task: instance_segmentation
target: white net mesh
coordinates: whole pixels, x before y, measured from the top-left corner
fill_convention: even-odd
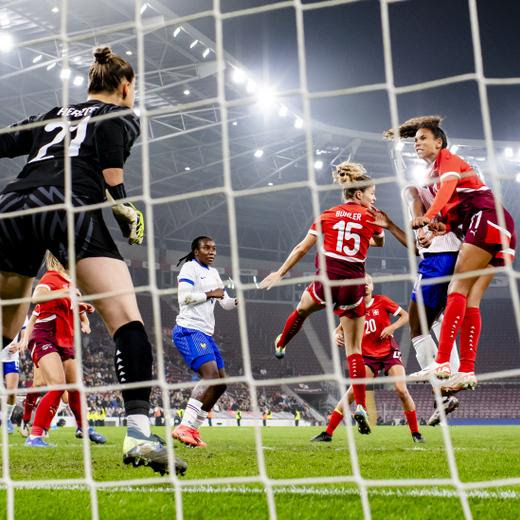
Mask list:
[[[64,0],[56,9],[61,20],[59,32],[45,27],[40,10],[29,2],[11,2],[3,8],[24,22],[24,9],[29,12],[14,48],[33,53],[32,63],[1,76],[6,82],[28,71],[61,66],[62,89],[57,93],[55,102],[66,107],[71,101],[71,89],[84,81],[71,76],[70,69],[86,65],[81,62],[96,42],[136,50],[138,109],[141,119],[141,142],[132,167],[139,173],[129,178],[130,199],[144,206],[147,225],[146,244],[140,253],[128,252],[132,262],[142,262],[147,271],[145,280],[135,280],[137,294],[151,296],[151,316],[146,324],[155,345],[156,378],[151,382],[159,391],[164,408],[167,445],[173,461],[171,392],[193,387],[195,383],[173,381],[168,372],[170,365],[163,330],[174,322],[170,307],[170,322],[164,323],[163,303],[176,295],[174,271],[163,277],[164,238],[173,233],[174,249],[183,249],[215,208],[221,208],[222,236],[229,237],[230,276],[240,302],[247,302],[256,285],[256,279],[245,282],[243,272],[249,266],[241,253],[250,247],[238,220],[248,218],[243,208],[253,207],[254,218],[262,218],[259,203],[267,213],[274,196],[279,201],[305,190],[307,206],[299,210],[306,222],[319,215],[328,192],[336,197],[337,188],[319,178],[316,154],[327,133],[345,138],[373,140],[373,135],[323,125],[313,120],[313,103],[325,99],[377,92],[387,93],[391,126],[397,131],[399,124],[398,95],[469,81],[477,82],[488,166],[488,183],[499,200],[503,200],[487,95],[488,85],[519,84],[518,78],[490,79],[484,76],[476,0],[468,0],[475,72],[403,86],[395,86],[389,8],[392,0],[379,1],[384,55],[384,82],[319,91],[308,88],[305,16],[361,0],[336,0],[308,3],[298,0],[269,3],[242,9],[223,9],[220,0],[216,0],[204,10],[179,16],[162,3],[137,1],[131,17],[129,5],[114,4],[117,20],[103,25],[99,11],[85,19],[86,29],[75,22],[73,32],[69,27],[76,3]],[[21,480],[12,478],[7,427],[2,424],[2,485],[6,488],[8,520],[16,518],[15,490],[45,488],[86,489],[90,492],[91,518],[99,518],[99,490],[163,484],[174,488],[176,518],[183,518],[183,490],[205,490],[215,486],[261,484],[265,489],[269,518],[277,518],[275,494],[295,485],[352,484],[358,487],[364,519],[371,518],[370,490],[377,488],[415,488],[448,486],[455,490],[465,518],[473,518],[467,495],[476,489],[518,485],[520,478],[465,482],[461,481],[450,433],[442,411],[442,439],[450,474],[450,478],[367,480],[359,462],[354,429],[347,424],[347,443],[352,472],[349,476],[304,477],[275,479],[269,476],[260,425],[255,426],[254,440],[258,473],[251,477],[177,478],[173,470],[168,477],[131,478],[123,480],[95,479],[88,437],[83,440],[84,477],[72,479]],[[296,85],[276,94],[289,106],[276,102],[280,117],[291,116],[299,136],[286,137],[287,128],[270,128],[239,136],[234,128],[251,118],[244,109],[259,102],[253,79],[235,78],[245,87],[239,92],[230,86],[230,74],[242,75],[239,61],[227,51],[226,29],[235,19],[289,9],[294,14],[298,77]],[[257,378],[248,315],[248,304],[237,307],[243,373],[226,379],[226,383],[247,385],[252,410],[260,413],[258,389],[319,382],[333,383],[343,392],[351,381],[344,377],[340,356],[329,334],[330,371]],[[184,37],[184,55],[194,48],[201,54],[189,64],[173,64],[164,68],[158,40]],[[256,171],[257,178],[243,180],[239,158],[261,157],[270,148],[276,147],[279,162],[273,172]],[[417,259],[409,247],[406,269],[385,275],[383,263],[374,283],[400,284],[405,288],[416,279]],[[378,187],[393,186],[401,189],[408,183],[402,162],[396,161],[395,176],[389,167],[375,178]],[[81,379],[77,386],[83,397],[83,409],[86,413],[89,396],[137,386],[106,383],[93,387]],[[507,277],[517,330],[520,330],[520,303],[513,266],[497,269]],[[69,160],[66,166],[67,189],[65,207],[68,213],[70,257],[74,256],[73,215],[79,210],[71,204]],[[519,369],[480,374],[479,382],[491,382],[520,375]],[[357,146],[354,142],[325,159],[333,164],[356,155]],[[279,290],[297,288],[313,279],[304,273],[281,282]],[[27,114],[45,111],[33,93],[21,105]],[[306,176],[281,178],[279,173],[299,164],[305,164]],[[176,182],[189,172],[205,178],[182,184],[182,192],[176,192]],[[328,303],[324,320],[329,331],[335,328],[333,309]],[[291,234],[291,223],[279,222],[290,244],[300,238]],[[76,350],[78,362],[82,365],[82,349],[77,319]],[[157,160],[164,155],[169,156],[171,174],[163,170],[164,164]],[[272,257],[261,256],[267,271],[273,267]],[[2,388],[2,410],[6,408],[9,392]],[[424,308],[419,300],[421,323],[426,327]],[[328,296],[333,283],[322,277]],[[409,244],[414,241],[410,227],[405,226]],[[439,387],[434,385],[436,400],[441,409]],[[402,205],[402,221],[408,222],[407,209]],[[385,147],[386,162],[390,165],[392,158]],[[200,164],[196,167],[189,166],[187,157]],[[393,383],[397,379],[386,377],[380,382]],[[199,22],[211,36],[197,29]],[[2,306],[19,302],[3,300]],[[499,211],[500,222],[504,224],[504,213]],[[71,275],[75,279],[75,267],[71,264]],[[70,145],[70,131],[64,145]],[[262,230],[256,238],[262,244]],[[196,91],[197,100],[188,97]],[[13,118],[21,115],[13,109]]]

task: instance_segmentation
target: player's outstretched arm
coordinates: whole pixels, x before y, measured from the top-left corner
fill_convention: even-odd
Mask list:
[[[260,282],[259,288],[268,290],[285,276],[289,270],[297,264],[315,244],[317,240],[317,236],[310,233],[306,235],[303,241],[296,245],[280,268],[276,272],[271,273]]]
[[[373,218],[370,223],[374,224],[384,229],[387,229],[400,243],[406,247],[408,247],[408,243],[406,239],[406,234],[403,229],[396,225],[391,219],[385,212],[374,208],[369,211]],[[370,244],[371,246],[382,247],[377,243],[372,243],[372,237]]]

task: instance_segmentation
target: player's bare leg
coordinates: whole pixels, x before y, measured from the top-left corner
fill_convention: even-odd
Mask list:
[[[324,308],[324,305],[318,303],[312,298],[307,290],[305,290],[302,295],[297,307],[286,320],[282,333],[277,336],[275,340],[275,357],[282,359],[285,355],[286,346],[292,338],[296,335],[303,325],[305,319],[313,313]]]
[[[420,433],[418,425],[415,404],[408,390],[405,380],[395,382],[395,389],[401,401],[406,419],[411,432],[412,438],[414,442],[424,443],[424,439]],[[389,369],[388,374],[390,376],[399,376],[406,377],[405,368],[401,365],[394,365]]]
[[[25,303],[2,306],[2,326],[3,344],[2,348],[8,345],[16,336],[21,329],[29,308],[29,300]],[[0,299],[4,301],[10,299],[29,298],[31,294],[32,285],[34,278],[21,275],[14,273],[0,272]]]
[[[227,377],[224,368],[219,369],[215,360],[202,364],[198,371],[201,378],[198,384],[194,387],[187,405],[184,411],[183,418],[180,425],[172,432],[173,437],[189,446],[196,447],[204,447],[208,445],[200,438],[199,429],[206,419],[208,414],[226,389],[227,385],[223,383],[215,383],[215,381]]]
[[[125,261],[103,257],[96,257],[79,260],[76,265],[78,284],[86,295],[117,292],[117,294],[96,299],[93,303],[100,314],[107,327],[109,334],[114,337],[115,347],[114,362],[119,383],[144,382],[152,379],[152,348],[145,330],[139,310],[131,277]],[[168,454],[163,440],[151,433],[148,416],[151,387],[147,384],[143,383],[143,387],[122,391],[128,428],[123,447],[123,462],[134,466],[147,465],[162,474],[168,470]],[[184,474],[188,465],[180,459],[175,458],[176,473]]]

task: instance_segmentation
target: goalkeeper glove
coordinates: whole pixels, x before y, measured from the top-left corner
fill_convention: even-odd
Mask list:
[[[114,203],[112,210],[118,224],[124,237],[128,239],[128,243],[132,245],[142,243],[144,236],[144,214],[139,210],[130,202],[118,202],[119,199],[127,198],[123,183],[114,186],[108,186],[106,191],[107,199]]]

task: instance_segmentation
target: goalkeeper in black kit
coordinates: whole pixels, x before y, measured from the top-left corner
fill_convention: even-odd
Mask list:
[[[144,236],[143,213],[126,200],[123,166],[140,131],[139,120],[131,110],[134,102],[135,74],[130,64],[106,47],[96,49],[89,71],[88,101],[64,107],[56,107],[45,114],[31,117],[10,127],[10,132],[0,134],[0,157],[27,156],[27,162],[17,178],[4,188],[0,196],[0,297],[4,300],[30,297],[33,280],[40,268],[47,249],[67,268],[75,262],[78,285],[84,294],[117,293],[93,301],[115,343],[114,363],[119,384],[143,383],[122,391],[128,428],[123,447],[123,462],[134,466],[145,465],[162,474],[168,471],[168,454],[164,442],[150,431],[149,410],[150,387],[148,381],[152,379],[152,348],[143,324],[129,271],[103,219],[101,209],[89,209],[90,205],[103,202],[106,196],[113,204],[113,213],[124,235],[130,244],[141,244]],[[30,303],[17,303],[3,307],[2,326],[3,346],[9,345],[22,325]],[[70,161],[71,202],[74,207],[74,252],[69,256],[66,210],[55,206],[65,204],[65,168],[67,157]],[[176,457],[175,468],[177,473],[184,474],[187,463]]]

